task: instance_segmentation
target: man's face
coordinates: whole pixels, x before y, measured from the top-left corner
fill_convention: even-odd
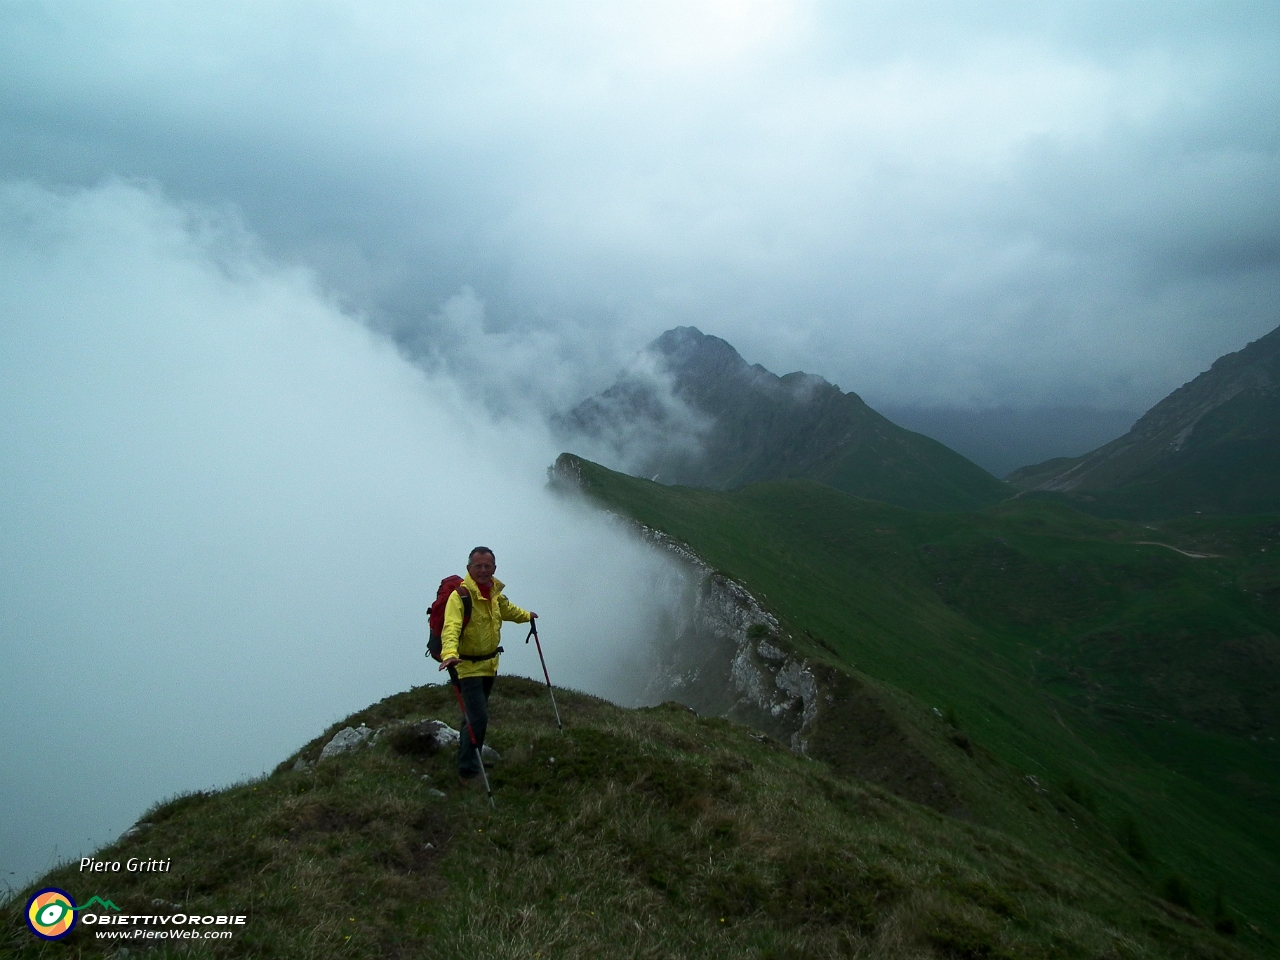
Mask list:
[[[486,586],[492,582],[496,567],[495,559],[492,554],[484,553],[477,553],[472,557],[467,569],[472,578],[478,585]]]

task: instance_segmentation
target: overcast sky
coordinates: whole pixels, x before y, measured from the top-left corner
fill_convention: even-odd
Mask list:
[[[1076,405],[1142,410],[1231,350],[1274,328],[1280,251],[1280,8],[1274,3],[768,3],[522,4],[308,3],[9,3],[0,8],[0,174],[56,186],[96,184],[109,175],[151,179],[172,200],[234,209],[272,254],[317,271],[326,290],[437,362],[458,350],[453,370],[471,383],[476,350],[490,358],[490,403],[562,405],[604,385],[636,349],[668,327],[687,323],[730,340],[752,363],[817,372],[877,404]]]

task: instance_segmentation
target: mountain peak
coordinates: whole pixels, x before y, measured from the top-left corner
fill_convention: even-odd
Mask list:
[[[1280,468],[1280,326],[1240,350],[1220,357],[1209,369],[1165,397],[1138,420],[1127,434],[1081,457],[1056,459],[1014,471],[1008,479],[1026,489],[1074,496],[1089,509],[1136,517],[1198,512],[1252,513],[1280,511],[1280,493],[1275,480]]]
[[[705,334],[695,326],[679,326],[666,331],[650,343],[646,349],[674,358],[708,350],[718,350],[741,359],[737,351],[723,339]]]
[[[601,395],[586,400],[559,421],[566,440],[578,438],[613,449],[614,459],[632,474],[676,484],[731,490],[754,481],[793,478],[810,479],[862,496],[921,509],[970,509],[1003,499],[1003,485],[972,463],[937,442],[896,426],[866,405],[856,394],[846,393],[820,376],[797,371],[780,377],[760,365],[750,365],[729,342],[691,327],[676,327],[656,338],[641,354],[658,362],[637,364]]]
[[[733,346],[723,339],[703,333],[694,326],[674,328],[663,333],[646,347],[647,352],[661,359],[678,382],[693,377],[714,377],[730,375],[740,375],[750,367]]]
[[[815,390],[833,386],[821,376],[802,372],[793,372],[780,377],[758,364],[750,365],[731,344],[721,338],[703,333],[696,327],[684,326],[666,331],[647,346],[646,352],[662,360],[668,372],[673,375],[677,393],[695,398],[695,404],[704,407],[709,404],[697,402],[698,387],[714,380],[724,380],[726,387],[778,392],[779,396],[786,395],[801,403],[812,401]]]

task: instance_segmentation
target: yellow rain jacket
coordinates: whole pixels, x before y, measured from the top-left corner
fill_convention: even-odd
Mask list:
[[[447,601],[441,637],[441,660],[446,661],[455,656],[483,656],[494,652],[500,644],[502,620],[526,624],[530,619],[530,613],[510,602],[503,594],[504,583],[494,578],[490,592],[490,599],[486,600],[469,573],[462,582],[472,599],[472,614],[466,628],[462,629],[464,606],[460,594],[455,590]],[[496,676],[499,657],[496,655],[489,659],[477,661],[464,660],[456,668],[459,678]]]

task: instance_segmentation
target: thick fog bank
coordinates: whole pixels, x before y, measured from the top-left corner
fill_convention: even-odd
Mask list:
[[[149,188],[120,182],[66,194],[11,181],[0,185],[0,747],[5,775],[0,782],[0,879],[15,888],[53,863],[112,839],[157,798],[260,774],[334,720],[383,696],[439,677],[424,656],[425,608],[441,576],[461,569],[470,546],[491,545],[514,602],[537,611],[553,680],[602,695],[632,699],[645,644],[663,615],[649,600],[666,595],[674,569],[616,525],[545,490],[545,470],[556,454],[535,417],[494,423],[447,380],[429,378],[321,294],[306,271],[269,262],[233,217],[179,207]],[[537,656],[512,624],[502,672],[536,674]]]

